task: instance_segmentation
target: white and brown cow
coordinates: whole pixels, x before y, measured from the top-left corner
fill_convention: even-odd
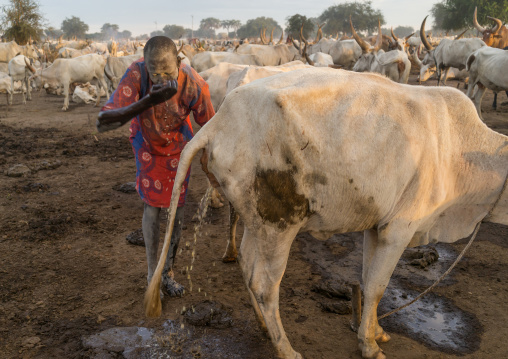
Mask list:
[[[466,95],[453,88],[412,86],[396,83],[378,75],[323,68],[312,68],[292,71],[261,79],[237,88],[227,95],[219,111],[197,134],[183,150],[174,186],[165,241],[159,263],[145,297],[145,307],[148,317],[162,314],[159,293],[161,275],[168,250],[180,189],[192,160],[204,148],[208,158],[203,168],[213,183],[218,183],[244,221],[244,232],[239,255],[239,261],[257,318],[268,333],[280,357],[293,359],[302,357],[292,347],[283,328],[279,311],[279,288],[287,263],[291,245],[297,233],[308,232],[318,239],[326,239],[336,233],[364,231],[364,256],[363,261],[364,305],[358,339],[363,358],[385,358],[378,344],[389,339],[377,321],[377,307],[404,248],[434,242],[452,242],[470,235],[479,221],[508,224],[508,192],[502,193],[508,170],[508,137],[491,130],[481,121],[472,103]]]

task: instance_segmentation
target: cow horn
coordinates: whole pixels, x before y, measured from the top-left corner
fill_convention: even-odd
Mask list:
[[[335,40],[338,40],[339,38],[339,34],[337,31],[337,34],[335,38]]]
[[[282,44],[283,43],[284,31],[282,30],[281,36],[279,41],[278,44]]]
[[[177,53],[178,54],[182,51],[184,44],[182,40],[182,44]]]
[[[395,35],[393,31],[393,26],[391,29],[391,34],[394,40],[397,41],[398,41],[398,39]]]
[[[291,41],[294,47],[299,51],[300,51],[300,47],[297,45],[296,44],[292,38]]]
[[[474,15],[473,20],[474,27],[480,32],[483,33],[486,29],[479,25],[478,21],[477,20],[477,7],[475,7]]]
[[[407,42],[409,39],[410,38],[416,33],[414,32],[404,38],[405,41]]]
[[[467,29],[465,30],[460,34],[455,37],[454,40],[457,40],[463,37],[463,35],[470,29]]]
[[[496,25],[491,31],[495,34],[497,34],[500,30],[502,26],[502,21],[499,19],[493,17],[487,16],[487,18],[495,22],[496,24]]]
[[[378,20],[378,37],[375,44],[374,49],[373,51],[376,52],[380,50],[378,49],[381,49],[383,39],[382,34],[380,20]]]
[[[352,23],[351,16],[350,16],[349,20],[353,36],[353,37],[364,52],[370,52],[371,50],[371,46],[368,44],[362,39],[359,36],[356,32],[354,28]]]
[[[305,44],[303,52],[306,60],[307,60],[307,61],[311,66],[315,66],[315,64],[309,57],[307,53],[307,44]]]
[[[27,68],[34,74],[35,74],[36,70],[33,66],[29,64],[26,57],[24,57],[24,61],[26,65]]]
[[[270,41],[268,42],[273,44],[273,33],[275,28],[273,28],[271,32]]]
[[[304,24],[302,21],[302,25],[300,31],[300,36],[302,40],[305,44],[306,45],[308,45],[308,43],[304,36],[303,35],[303,28]]]
[[[425,25],[428,14],[423,21],[421,27],[420,32],[420,36],[421,40],[425,47],[428,51],[432,51],[434,48],[435,47],[431,46],[426,36],[425,31]]]
[[[266,45],[266,43],[263,37],[263,30],[265,29],[261,29],[260,32],[260,39],[262,44]]]

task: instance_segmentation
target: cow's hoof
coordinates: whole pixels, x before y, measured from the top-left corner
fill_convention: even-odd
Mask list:
[[[388,342],[391,338],[389,334],[387,334],[383,329],[382,332],[376,335],[375,340],[379,343],[383,343]]]
[[[183,296],[185,287],[182,285],[176,282],[174,279],[167,275],[163,275],[162,278],[162,287],[163,289],[169,296],[174,297],[181,297]]]
[[[362,351],[362,358],[367,359],[386,359],[386,357],[381,349],[378,349],[372,352],[364,351]]]
[[[385,359],[386,357],[383,353],[382,349],[379,347],[375,341],[370,344],[363,344],[366,342],[360,341],[358,347],[362,352],[362,358],[367,359]]]
[[[222,258],[222,262],[224,263],[228,263],[237,262],[237,256],[226,256],[226,255]]]

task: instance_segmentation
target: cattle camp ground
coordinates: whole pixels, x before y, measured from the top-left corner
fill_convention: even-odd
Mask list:
[[[11,106],[0,96],[0,279],[0,358],[277,358],[271,342],[257,324],[239,265],[221,262],[229,232],[229,207],[209,208],[203,224],[194,216],[209,184],[197,158],[193,160],[189,192],[185,209],[185,225],[176,264],[176,279],[187,287],[184,298],[164,298],[162,317],[148,320],[144,315],[143,298],[146,287],[145,248],[127,244],[126,236],[141,226],[142,202],[129,184],[135,180],[135,163],[130,143],[128,125],[107,133],[97,133],[95,122],[100,108],[106,101],[103,93],[99,107],[93,107],[96,95],[87,104],[70,101],[67,111],[62,111],[63,93],[49,90],[32,91],[31,98],[25,105],[21,94],[15,92]],[[380,345],[388,357],[398,359],[503,358],[508,356],[506,341],[508,316],[508,227],[486,223],[481,226],[477,239],[450,275],[421,302],[380,323],[393,339]],[[292,346],[306,358],[361,358],[356,335],[351,329],[350,297],[347,283],[361,280],[362,233],[350,233],[319,241],[307,234],[299,234],[293,244],[280,292],[281,319]],[[425,289],[450,266],[468,241],[462,240],[455,243],[405,250],[380,305],[380,312],[386,312],[412,298]],[[493,93],[488,89],[482,103],[483,121],[493,130],[508,135],[508,99],[503,91],[499,93],[497,110],[492,109]],[[412,86],[434,86],[435,78],[419,84],[418,70],[412,69],[408,83]],[[451,78],[446,85],[466,92],[464,81]],[[243,228],[240,220],[236,239],[240,242]],[[165,221],[161,221],[161,233],[165,233]],[[210,319],[211,309],[217,314]]]

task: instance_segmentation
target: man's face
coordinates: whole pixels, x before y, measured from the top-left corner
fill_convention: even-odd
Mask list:
[[[178,74],[180,63],[180,59],[172,54],[170,53],[165,53],[159,56],[154,56],[148,53],[145,59],[146,65],[149,76],[153,84],[162,84],[168,81],[178,79]]]

